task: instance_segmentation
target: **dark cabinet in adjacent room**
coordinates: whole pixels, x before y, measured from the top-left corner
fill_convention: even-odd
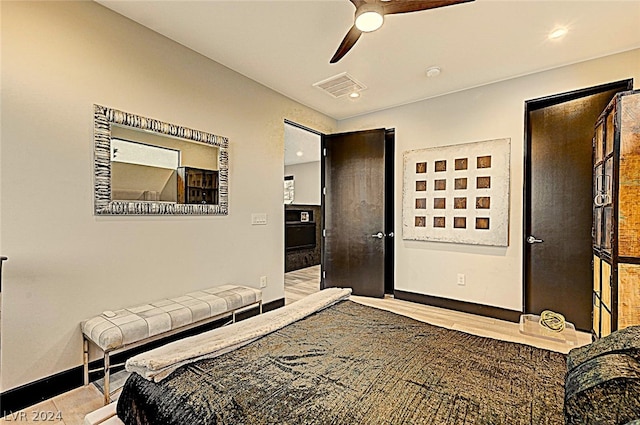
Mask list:
[[[179,167],[177,171],[178,179],[177,202],[184,204],[218,204],[218,171],[187,167]]]
[[[296,270],[320,264],[321,260],[320,252],[321,244],[321,232],[320,228],[321,220],[320,216],[321,212],[320,206],[314,205],[285,205],[285,272]]]
[[[617,94],[598,119],[594,134],[593,197],[593,332],[596,337],[603,337],[618,329],[640,324],[640,91],[630,91]]]

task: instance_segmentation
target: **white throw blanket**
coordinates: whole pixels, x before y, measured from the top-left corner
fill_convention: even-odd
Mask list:
[[[335,288],[329,288],[308,296],[303,299],[278,309],[220,328],[174,342],[138,355],[131,358],[126,362],[126,370],[137,373],[146,379],[151,381],[160,382],[181,366],[204,359],[213,358],[234,350],[247,344],[261,337],[284,327],[313,313],[328,307],[342,300],[348,299],[351,293],[351,289]]]

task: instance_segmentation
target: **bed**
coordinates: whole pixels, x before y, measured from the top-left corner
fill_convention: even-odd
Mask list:
[[[129,360],[126,368],[135,371],[126,382],[117,404],[117,416],[125,424],[499,424],[626,424],[640,418],[640,333],[637,328],[631,328],[583,348],[572,350],[569,356],[525,345],[480,337],[431,325],[389,312],[348,301],[348,290],[326,290],[284,308],[142,354]]]

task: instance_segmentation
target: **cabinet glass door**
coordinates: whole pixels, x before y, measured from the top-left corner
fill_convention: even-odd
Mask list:
[[[611,254],[612,242],[612,206],[608,206],[604,208],[603,217],[603,224],[602,247],[606,253]]]
[[[594,167],[593,180],[593,246],[598,249],[600,249],[602,245],[602,216],[603,192],[603,163]]]
[[[593,330],[597,338],[601,337],[600,336],[600,301],[597,295],[594,292],[593,297]]]
[[[614,137],[615,131],[614,126],[615,108],[606,116],[605,143],[605,156],[610,154],[613,152],[614,144]]]
[[[599,207],[594,208],[594,248],[601,249],[603,241],[602,236],[603,232],[602,231],[602,222],[603,208]]]
[[[596,128],[595,132],[594,153],[594,163],[597,164],[601,162],[603,158],[603,153],[604,149],[603,144],[603,125],[599,124]]]
[[[612,191],[613,177],[613,157],[611,156],[605,160],[605,166],[604,175],[601,184],[603,185],[602,189],[606,195],[605,203],[609,204],[612,202],[611,195]]]

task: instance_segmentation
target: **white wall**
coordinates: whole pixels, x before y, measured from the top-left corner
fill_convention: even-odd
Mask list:
[[[335,121],[288,99],[93,2],[2,2],[1,184],[0,245],[10,261],[5,263],[3,284],[1,390],[7,390],[82,364],[80,321],[99,312],[231,282],[257,286],[261,275],[269,277],[264,296],[266,302],[282,298],[284,261],[283,242],[282,182],[285,118],[328,134],[335,130]],[[98,217],[93,215],[93,103],[229,137],[230,145],[229,216],[175,217]],[[270,220],[267,226],[250,226],[251,212],[266,212]]]
[[[402,235],[402,192],[403,152],[408,150],[511,137],[510,244],[508,248],[488,247],[402,240],[401,236],[396,238],[396,289],[417,293],[500,307],[520,311],[522,307],[523,172],[524,102],[531,99],[633,77],[637,87],[640,76],[640,49],[629,52],[506,81],[357,117],[339,122],[339,132],[383,127],[396,129],[396,174],[395,178],[396,234]],[[458,286],[455,279],[458,273],[466,273],[466,286]],[[456,78],[443,74],[440,78]]]
[[[293,204],[306,205],[320,205],[321,201],[320,191],[321,183],[321,166],[319,161],[285,166],[285,176],[294,175],[294,200]]]

